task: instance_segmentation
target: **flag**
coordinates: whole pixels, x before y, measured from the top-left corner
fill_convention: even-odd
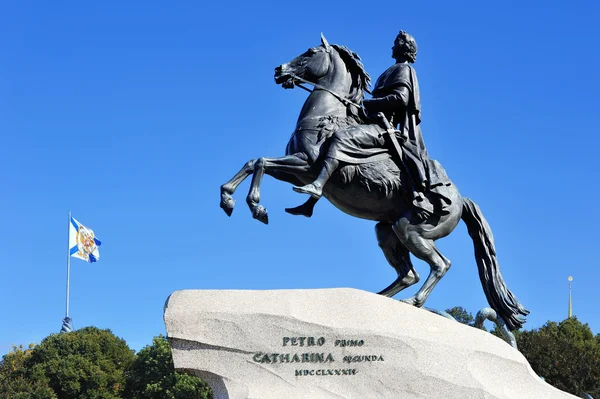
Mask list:
[[[70,256],[84,260],[90,263],[95,262],[99,259],[99,252],[98,247],[102,244],[95,236],[93,231],[83,225],[71,216],[69,230],[69,250]]]

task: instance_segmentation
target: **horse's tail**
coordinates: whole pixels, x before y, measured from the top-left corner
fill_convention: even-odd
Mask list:
[[[528,315],[529,311],[522,306],[518,300],[507,287],[500,272],[495,249],[493,236],[489,225],[480,210],[477,204],[468,198],[463,198],[463,206],[462,219],[467,226],[468,232],[474,242],[475,255],[481,282],[487,299],[489,304],[504,321],[510,330],[520,329],[526,321],[524,316]]]

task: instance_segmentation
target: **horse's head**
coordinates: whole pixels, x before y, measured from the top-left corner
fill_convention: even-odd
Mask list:
[[[316,83],[326,76],[330,68],[334,51],[332,47],[327,41],[323,35],[321,35],[321,45],[309,49],[289,62],[281,65],[275,68],[275,82],[282,85],[285,88],[293,88],[299,77],[310,82]]]
[[[348,48],[344,46],[334,44],[330,45],[321,33],[321,45],[311,48],[291,61],[275,68],[275,82],[286,88],[293,88],[298,82],[314,84],[316,88],[325,89],[331,95],[348,100],[356,105],[361,103],[370,83],[370,78],[363,66],[359,56]],[[350,105],[343,101],[343,106],[348,107],[349,114],[357,118],[359,109],[355,106]],[[323,112],[323,110],[314,109],[315,112]]]

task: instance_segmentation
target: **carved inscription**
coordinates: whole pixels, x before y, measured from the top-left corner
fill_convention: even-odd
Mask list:
[[[333,362],[334,359],[331,353],[327,354],[323,353],[302,353],[300,354],[296,353],[278,354],[280,353],[264,354],[260,352],[254,355],[253,360],[259,363],[320,363]]]
[[[293,363],[332,364],[338,362],[347,364],[380,362],[384,361],[384,356],[380,354],[349,353],[363,348],[366,344],[364,339],[339,339],[329,340],[324,337],[300,336],[298,337],[282,337],[281,346],[285,349],[277,353],[268,353],[258,352],[253,355],[252,360],[257,363],[266,364],[286,364]],[[298,377],[321,376],[354,376],[360,371],[355,368],[303,368],[294,370],[294,376]],[[342,350],[343,353],[336,353],[336,351]],[[297,348],[299,352],[292,352]]]

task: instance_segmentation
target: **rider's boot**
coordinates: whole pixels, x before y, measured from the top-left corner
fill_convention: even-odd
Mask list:
[[[297,186],[293,187],[294,191],[301,193],[310,194],[312,198],[319,199],[322,195],[322,191],[324,186],[331,176],[332,173],[336,170],[339,165],[339,160],[329,157],[324,160],[324,164],[322,169],[318,177],[314,182],[301,187]]]
[[[311,196],[305,203],[299,206],[292,208],[285,208],[286,212],[293,215],[301,215],[310,218],[313,214],[314,207],[318,200]]]

